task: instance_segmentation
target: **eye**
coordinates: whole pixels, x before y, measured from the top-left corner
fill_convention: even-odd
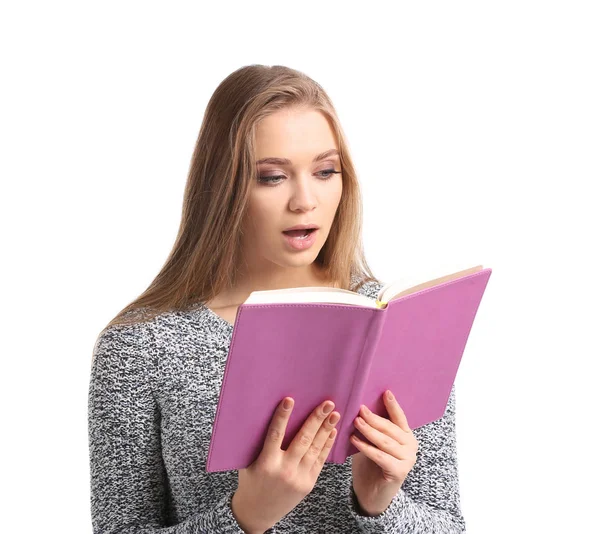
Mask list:
[[[341,173],[341,171],[337,171],[334,169],[329,169],[321,171],[320,171],[316,174],[327,173],[327,176],[323,178],[326,180],[330,178],[331,178],[332,175],[335,174]]]
[[[282,179],[287,177],[284,175],[275,175],[271,176],[259,176],[258,181],[261,183],[267,183],[276,185],[282,182],[276,182],[277,179]],[[315,173],[321,177],[322,181],[329,180],[333,174],[338,174],[342,172],[334,169],[327,169]]]

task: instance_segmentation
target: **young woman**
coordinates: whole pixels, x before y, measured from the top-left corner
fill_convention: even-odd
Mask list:
[[[235,71],[219,85],[209,102],[191,162],[179,232],[167,262],[147,290],[118,314],[99,335],[94,349],[89,390],[89,436],[91,479],[91,511],[94,533],[182,533],[342,533],[365,532],[414,533],[463,533],[465,524],[460,508],[455,438],[454,387],[443,418],[411,431],[399,403],[382,392],[389,419],[362,410],[354,425],[369,441],[353,441],[359,451],[343,464],[324,464],[336,437],[336,425],[341,415],[327,398],[315,408],[286,451],[280,448],[294,400],[286,397],[275,410],[260,456],[248,468],[237,471],[206,473],[206,458],[236,312],[252,291],[304,286],[342,287],[375,298],[382,284],[373,276],[364,257],[361,238],[361,201],[358,181],[335,109],[321,86],[302,73],[286,67],[253,65]],[[311,232],[288,230],[309,225]]]

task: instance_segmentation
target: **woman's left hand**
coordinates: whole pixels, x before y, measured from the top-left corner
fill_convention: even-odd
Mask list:
[[[351,437],[351,442],[360,452],[352,457],[352,466],[353,488],[359,503],[361,511],[364,515],[374,516],[383,513],[396,495],[416,461],[418,443],[409,426],[403,410],[393,396],[389,399],[386,392],[383,396],[386,409],[391,420],[378,416],[362,404],[360,414],[364,422],[360,423],[360,416],[354,420],[354,425],[372,444],[359,439],[354,433]]]

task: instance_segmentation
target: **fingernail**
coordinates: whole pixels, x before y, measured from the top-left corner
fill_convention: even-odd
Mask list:
[[[323,410],[324,414],[328,414],[333,410],[334,406],[333,404],[329,402],[323,408]]]
[[[372,414],[371,413],[371,412],[367,406],[366,405],[362,405],[363,407],[363,409],[366,415]]]
[[[289,410],[292,406],[293,402],[291,399],[287,398],[284,401],[283,406],[284,410]]]
[[[388,390],[387,395],[388,400],[392,401],[394,400],[394,396],[391,391]]]

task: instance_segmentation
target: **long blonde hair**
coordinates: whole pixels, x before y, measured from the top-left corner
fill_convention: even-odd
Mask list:
[[[234,71],[221,82],[209,100],[192,157],[185,188],[181,221],[173,248],[161,270],[146,290],[117,314],[104,329],[112,325],[146,321],[163,312],[185,310],[196,304],[210,301],[225,288],[234,288],[238,271],[243,221],[250,190],[257,177],[255,158],[254,133],[257,122],[276,111],[293,106],[307,107],[322,112],[330,122],[337,137],[342,175],[342,196],[327,239],[316,259],[326,279],[333,281],[337,286],[353,291],[366,281],[377,281],[367,263],[362,244],[362,201],[358,181],[341,126],[332,103],[321,86],[302,72],[283,66],[248,65]]]

